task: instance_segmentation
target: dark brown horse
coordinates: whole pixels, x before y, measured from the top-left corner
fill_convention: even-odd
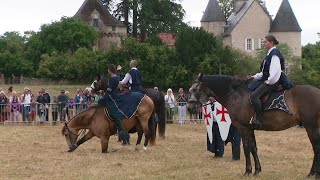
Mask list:
[[[105,114],[104,107],[92,106],[73,117],[68,123],[66,123],[62,130],[62,134],[65,136],[67,143],[69,147],[69,152],[73,151],[81,144],[95,136],[100,138],[102,150],[102,153],[107,153],[108,148],[108,144],[110,136],[116,134],[116,126],[115,122],[110,120]],[[154,112],[154,106],[152,100],[146,95],[142,100],[137,110],[136,115],[132,116],[132,118],[123,120],[123,125],[126,130],[129,130],[135,127],[138,133],[138,137],[136,145],[140,145],[143,133],[145,136],[144,148],[146,151],[149,140],[150,140],[151,145],[155,145],[154,127],[155,127],[153,118]],[[89,131],[83,137],[78,140],[78,132],[83,129],[87,129]]]
[[[255,176],[261,172],[261,167],[258,156],[256,142],[254,132],[254,128],[249,124],[249,120],[254,116],[254,112],[249,100],[250,91],[247,87],[247,82],[249,81],[234,78],[229,76],[224,76],[210,75],[204,76],[200,73],[190,88],[191,96],[187,105],[191,110],[195,105],[195,104],[204,102],[211,96],[215,97],[221,104],[227,108],[233,124],[239,129],[243,140],[243,145],[246,162],[246,168],[245,175],[250,175],[252,171],[250,151],[254,159],[255,165]],[[269,110],[264,112],[264,126],[262,130],[269,131],[277,131],[284,130],[302,123],[306,129],[307,133],[312,145],[314,153],[313,163],[308,177],[315,176],[317,179],[320,175],[320,94],[320,90],[314,87],[306,85],[298,85],[290,89],[285,92],[285,100],[292,114],[292,115],[280,110]]]
[[[144,91],[142,92],[152,99],[155,109],[155,113],[157,114],[158,118],[158,132],[160,137],[165,138],[166,122],[165,116],[166,116],[165,100],[163,94],[159,91],[152,88],[146,88],[142,90]],[[104,90],[107,89],[108,82],[108,78],[102,76],[98,76],[96,81],[93,82],[91,86],[91,88],[94,93],[100,90]]]

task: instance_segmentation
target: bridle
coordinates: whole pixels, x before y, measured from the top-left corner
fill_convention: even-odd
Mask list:
[[[77,146],[77,139],[73,140],[71,137],[71,134],[77,137],[79,135],[74,133],[69,129],[68,124],[66,121],[65,125],[67,132],[67,136],[71,144],[71,146]],[[70,119],[69,123],[71,121]]]

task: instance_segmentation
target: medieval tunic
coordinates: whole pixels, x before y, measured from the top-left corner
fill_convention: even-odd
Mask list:
[[[133,92],[142,92],[142,76],[138,69],[134,67],[126,74],[124,78],[121,82],[121,84],[129,84],[130,91]]]

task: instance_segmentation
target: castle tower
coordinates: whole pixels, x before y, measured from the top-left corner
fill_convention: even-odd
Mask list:
[[[223,34],[224,30],[224,26],[226,21],[226,19],[217,1],[218,0],[209,0],[209,1],[203,16],[202,15],[201,23],[201,27],[205,30],[209,32],[214,34],[215,36],[219,36]]]
[[[288,0],[283,0],[281,5],[276,15],[276,16],[271,25],[270,32],[270,34],[272,34],[277,38],[280,43],[287,43],[290,47],[294,56],[302,57],[301,56],[302,52],[301,51],[301,33],[302,29],[301,29],[293,11],[290,4]]]

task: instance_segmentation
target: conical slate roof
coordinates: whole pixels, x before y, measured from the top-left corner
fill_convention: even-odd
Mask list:
[[[218,3],[217,0],[209,0],[209,1],[203,16],[202,17],[201,22],[205,22],[222,21],[226,21],[226,19],[221,9],[221,8]]]
[[[91,17],[91,13],[95,10],[96,10],[100,13],[100,17],[103,22],[105,25],[114,26],[126,26],[123,24],[110,14],[105,6],[104,7],[100,1],[101,0],[85,0],[84,2],[78,11],[74,16],[74,17],[78,17],[86,21],[90,22],[92,18]]]
[[[302,30],[300,27],[298,22],[295,16],[288,0],[283,0],[281,5],[277,13],[275,18],[272,23],[270,30],[270,32],[301,32]]]

